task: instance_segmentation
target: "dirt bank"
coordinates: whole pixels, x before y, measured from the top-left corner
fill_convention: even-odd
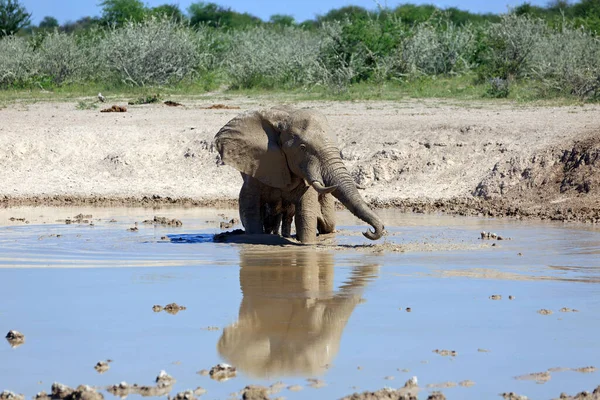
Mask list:
[[[529,217],[600,222],[600,105],[557,107],[518,106],[493,102],[462,103],[434,100],[422,101],[408,100],[396,102],[300,102],[296,106],[318,108],[326,114],[338,139],[343,158],[365,197],[376,207],[392,207],[415,212],[441,212],[474,215]],[[239,173],[231,167],[222,165],[212,143],[214,135],[222,125],[241,111],[278,104],[272,100],[239,98],[224,101],[241,109],[212,108],[209,100],[181,101],[184,107],[171,107],[161,104],[129,106],[126,113],[100,113],[99,109],[78,110],[75,102],[56,103],[14,104],[0,110],[0,166],[4,172],[0,196],[0,204],[7,206],[25,204],[165,205],[234,205],[242,182]]]

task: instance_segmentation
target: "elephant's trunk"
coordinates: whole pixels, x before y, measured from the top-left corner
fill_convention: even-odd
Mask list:
[[[364,232],[363,235],[369,239],[376,240],[382,237],[384,233],[384,224],[376,213],[373,212],[358,192],[356,185],[342,161],[336,148],[332,148],[321,156],[321,162],[319,166],[311,168],[308,172],[309,182],[314,186],[313,181],[319,181],[329,187],[336,187],[332,193],[349,211],[357,217],[373,227],[373,231]]]

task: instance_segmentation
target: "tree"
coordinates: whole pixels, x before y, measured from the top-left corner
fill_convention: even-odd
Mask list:
[[[39,28],[42,29],[46,29],[50,30],[59,27],[59,24],[57,19],[53,17],[49,16],[46,16],[39,24]]]
[[[23,28],[27,27],[31,22],[31,13],[28,13],[24,6],[21,5],[18,0],[0,0],[0,37],[14,34]]]
[[[317,23],[321,24],[321,23],[329,21],[343,21],[346,19],[354,20],[368,17],[369,11],[363,7],[357,6],[347,6],[337,9],[333,9],[326,13],[325,15],[317,17]]]
[[[582,0],[572,6],[575,16],[589,18],[593,18],[597,19],[600,18],[600,0]]]
[[[433,5],[428,4],[422,5],[404,4],[399,6],[394,9],[394,14],[401,18],[402,22],[409,24],[413,24],[427,21],[438,9],[438,8]]]
[[[103,10],[102,13],[102,19],[105,24],[112,24],[121,25],[128,21],[134,21],[136,22],[141,21],[146,17],[147,10],[141,0],[103,0],[100,4]]]
[[[184,20],[185,16],[181,10],[178,5],[172,4],[165,4],[153,8],[150,10],[150,14],[155,16],[166,17],[170,18],[175,21],[180,22]]]
[[[88,16],[79,19],[75,22],[69,21],[61,26],[61,30],[68,33],[83,31],[87,30],[93,27],[101,24],[101,21],[99,17],[92,17]]]
[[[283,26],[291,26],[296,24],[294,17],[290,15],[279,14],[275,14],[270,17],[269,22],[274,25]]]
[[[257,25],[262,22],[259,18],[246,13],[239,13],[231,10],[231,8],[226,8],[214,3],[197,2],[191,4],[188,8],[188,12],[190,19],[192,25],[206,24],[213,27],[242,28],[248,26]]]

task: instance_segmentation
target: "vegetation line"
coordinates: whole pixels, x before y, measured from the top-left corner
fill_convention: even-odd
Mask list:
[[[478,15],[452,8],[442,10],[432,6],[403,5],[393,9],[383,8],[372,11],[353,6],[334,10],[313,20],[297,24],[291,16],[273,15],[268,22],[209,3],[193,3],[184,14],[175,4],[148,8],[139,0],[103,0],[101,18],[88,17],[59,26],[55,18],[47,17],[35,28],[30,25],[30,15],[17,0],[0,0],[0,100],[25,90],[85,93],[92,91],[158,90],[176,92],[204,92],[221,88],[229,90],[294,92],[301,96],[340,98],[393,98],[399,96],[426,97],[505,98],[522,100],[563,99],[574,101],[596,101],[600,96],[600,40],[594,29],[600,28],[600,10],[597,0],[586,0],[573,4],[557,1],[544,8],[524,4],[503,15]]]

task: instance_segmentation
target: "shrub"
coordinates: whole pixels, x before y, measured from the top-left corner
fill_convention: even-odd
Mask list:
[[[325,68],[330,77],[328,81],[333,82],[337,85],[353,83],[371,80],[381,81],[398,74],[403,70],[402,60],[398,56],[403,41],[407,34],[406,28],[398,17],[386,12],[381,12],[374,16],[368,14],[360,17],[323,24],[322,31],[328,39],[321,47],[319,61],[321,66]]]
[[[510,90],[510,84],[509,80],[496,77],[488,80],[488,86],[486,92],[486,96],[494,98],[505,98],[509,96]]]
[[[129,22],[120,28],[111,27],[107,29],[105,37],[100,41],[100,54],[111,76],[129,85],[138,86],[173,84],[191,76],[198,66],[198,56],[194,32],[185,25],[176,22],[171,19],[153,17],[141,22]]]
[[[532,75],[540,80],[546,89],[551,91],[568,94],[573,94],[581,98],[600,98],[600,38],[580,28],[575,28],[565,25],[562,29],[555,31],[543,39],[533,52],[532,61]]]
[[[543,20],[530,18],[526,16],[519,16],[512,14],[502,15],[501,21],[497,23],[491,23],[484,27],[485,31],[482,37],[484,49],[481,53],[481,66],[480,74],[483,78],[494,77],[499,77],[503,79],[515,79],[526,75],[529,70],[532,52],[539,43],[547,31],[547,25]]]
[[[42,39],[38,49],[38,53],[41,63],[39,67],[40,72],[54,83],[58,85],[65,83],[71,83],[81,81],[87,77],[93,75],[94,69],[94,64],[90,59],[90,54],[86,45],[86,42],[78,43],[75,36],[56,31],[56,32],[45,35]]]
[[[230,79],[233,88],[241,88],[264,87],[269,88],[280,87],[285,88],[298,87],[310,82],[315,72],[318,53],[321,39],[319,35],[294,27],[285,27],[274,30],[260,27],[244,30],[233,31],[231,35],[230,46],[225,52],[223,64],[226,73]]]
[[[21,37],[9,36],[0,40],[0,86],[5,87],[20,85],[26,85],[32,83],[39,74],[39,69],[40,61],[39,54],[35,52],[33,47],[27,39]]]
[[[436,24],[424,23],[414,27],[414,34],[406,40],[403,49],[403,59],[408,72],[413,75],[432,75],[461,73],[471,69],[471,60],[475,51],[475,35],[470,25],[459,27],[450,22]]]

